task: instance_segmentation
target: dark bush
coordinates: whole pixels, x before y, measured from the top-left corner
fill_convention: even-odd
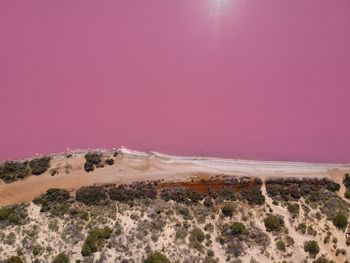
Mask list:
[[[320,249],[318,243],[316,241],[312,240],[313,241],[308,241],[304,243],[304,251],[309,253],[310,256],[315,257],[320,251]]]
[[[59,254],[53,259],[52,263],[69,263],[69,258],[65,253],[61,253]]]
[[[246,228],[244,224],[240,222],[235,222],[231,224],[230,227],[231,230],[233,234],[242,234],[245,230]]]
[[[278,231],[284,226],[284,222],[282,217],[271,214],[269,214],[265,217],[264,222],[265,226],[267,231]]]
[[[102,159],[102,153],[96,152],[89,152],[84,155],[86,162],[89,162],[95,165],[100,164],[102,160],[101,157]]]
[[[63,189],[51,188],[53,189],[50,189],[44,194],[39,197],[34,199],[33,202],[34,203],[38,205],[41,205],[41,212],[50,212],[52,215],[57,216],[62,216],[67,212],[69,208],[68,201],[70,197],[70,195],[68,191]]]
[[[343,230],[347,227],[348,223],[348,219],[347,218],[344,214],[340,213],[338,213],[333,217],[332,221],[334,225],[335,226],[340,229],[344,229]]]
[[[76,191],[76,201],[81,202],[87,205],[94,205],[98,204],[102,201],[106,200],[107,198],[106,192],[103,186],[90,186],[88,187],[83,187]]]
[[[97,167],[101,167],[102,157],[102,153],[96,152],[89,152],[84,155],[86,161],[84,164],[84,169],[86,172],[90,172],[94,170],[95,166]]]
[[[104,241],[110,238],[111,232],[112,234],[112,229],[106,227],[104,228],[95,228],[91,231],[89,233],[84,242],[81,252],[83,256],[89,256],[101,249],[104,244]]]
[[[85,162],[84,165],[84,169],[86,172],[90,172],[94,170],[94,164],[90,162]]]
[[[49,163],[51,159],[51,157],[45,156],[44,157],[33,159],[29,162],[29,165],[31,169],[32,174],[37,175],[39,175],[45,172],[49,167]]]
[[[223,215],[227,217],[232,217],[236,209],[236,206],[234,204],[230,203],[227,203],[223,205],[222,210]]]
[[[110,158],[106,160],[106,163],[109,165],[113,165],[114,163],[114,159]]]
[[[28,162],[19,162],[7,161],[1,165],[0,166],[0,178],[7,183],[21,179],[25,178],[29,173]]]
[[[20,257],[16,256],[12,256],[5,261],[7,263],[24,263]]]
[[[132,201],[135,199],[144,199],[148,198],[151,199],[155,199],[157,195],[157,191],[155,187],[154,183],[141,182],[137,182],[130,185],[124,185],[114,186],[109,189],[108,192],[109,195],[111,200],[123,202],[127,202]]]
[[[155,252],[146,259],[145,259],[144,263],[171,263],[171,261],[164,255],[158,252]]]

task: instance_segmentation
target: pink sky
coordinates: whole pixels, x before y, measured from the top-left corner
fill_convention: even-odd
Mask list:
[[[0,159],[18,158],[35,154],[63,151],[67,148],[114,147],[121,145],[140,150],[154,150],[174,154],[216,156],[232,158],[329,162],[350,162],[350,0],[310,0],[306,1],[286,0],[202,0],[76,1],[72,0],[48,1],[14,1],[0,1],[0,109],[1,115],[0,138]]]

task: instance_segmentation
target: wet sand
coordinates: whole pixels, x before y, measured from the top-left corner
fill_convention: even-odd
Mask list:
[[[96,169],[92,172],[88,173],[84,171],[83,167],[84,163],[84,153],[76,153],[70,158],[66,158],[64,154],[54,156],[50,163],[51,167],[59,169],[59,174],[52,177],[48,171],[39,176],[30,176],[23,180],[7,184],[3,183],[0,184],[0,205],[5,205],[23,202],[29,202],[34,198],[45,192],[50,188],[63,188],[73,191],[83,186],[98,184],[120,184],[131,183],[136,181],[157,180],[162,180],[171,182],[188,181],[194,178],[206,176],[224,175],[241,177],[244,176],[261,178],[263,181],[272,177],[298,177],[320,178],[327,177],[339,183],[340,183],[344,174],[350,171],[350,165],[328,164],[319,164],[284,162],[273,162],[257,161],[235,160],[212,158],[202,158],[171,156],[157,153],[146,153],[131,151],[123,148],[115,159],[114,165]],[[107,152],[104,154],[112,156],[112,152]],[[66,169],[70,172],[68,174],[64,173]]]

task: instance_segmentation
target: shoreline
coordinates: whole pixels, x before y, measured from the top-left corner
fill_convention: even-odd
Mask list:
[[[0,160],[0,164],[1,164],[7,161],[12,161],[17,162],[26,161],[45,156],[56,157],[64,157],[69,154],[84,154],[88,152],[95,152],[93,151],[101,152],[107,154],[111,154],[115,152],[130,156],[139,157],[152,157],[152,156],[171,160],[186,161],[200,161],[218,163],[224,164],[225,163],[229,164],[264,165],[296,166],[319,167],[335,167],[345,168],[350,167],[350,163],[315,162],[301,161],[287,161],[267,160],[263,160],[232,158],[226,158],[210,156],[201,156],[179,155],[174,155],[153,151],[146,152],[134,150],[121,146],[122,147],[109,149],[107,148],[98,148],[76,149],[72,150],[67,148],[67,151],[45,154],[36,154],[28,157],[13,159]]]

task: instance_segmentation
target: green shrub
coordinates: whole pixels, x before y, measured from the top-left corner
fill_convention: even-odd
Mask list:
[[[201,229],[196,227],[196,228],[193,229],[190,234],[190,240],[196,242],[202,243],[203,242],[205,238],[205,234],[204,233]]]
[[[6,161],[6,162],[0,165],[0,177],[3,181],[7,183],[21,179],[25,178],[29,173],[28,162],[22,162]]]
[[[87,205],[95,205],[101,202],[102,201],[107,199],[107,196],[105,190],[102,186],[91,186],[87,187],[83,187],[76,191],[76,201],[81,202]]]
[[[267,231],[278,231],[284,226],[284,222],[282,217],[271,214],[269,214],[265,217],[264,222],[265,226]]]
[[[310,256],[315,257],[320,251],[320,249],[318,243],[316,241],[312,240],[313,241],[308,241],[304,243],[304,251],[308,253],[309,253]]]
[[[284,242],[282,240],[278,240],[276,243],[276,246],[278,250],[282,251],[286,251],[286,246]]]
[[[22,259],[20,257],[16,256],[11,256],[11,257],[7,259],[8,260],[4,262],[8,263],[23,263]]]
[[[52,263],[69,263],[69,258],[65,253],[61,253],[59,254],[53,259]]]
[[[51,159],[51,157],[45,156],[44,157],[33,159],[29,162],[29,165],[31,169],[32,174],[37,175],[39,175],[45,172],[49,167],[49,163]]]
[[[171,263],[171,261],[164,255],[158,252],[155,252],[146,259],[145,259],[144,263]]]
[[[332,221],[334,225],[335,226],[340,229],[344,229],[343,230],[347,227],[348,223],[348,219],[347,218],[344,214],[340,213],[338,213],[333,217]]]
[[[297,216],[299,213],[300,207],[298,203],[288,203],[287,207],[289,214],[290,212],[293,216]]]
[[[113,230],[108,227],[104,227],[106,228],[95,228],[91,231],[89,233],[84,242],[81,252],[83,256],[89,256],[94,253],[98,251],[103,245],[105,240],[109,238]]]
[[[240,222],[235,222],[231,224],[230,227],[231,230],[233,234],[242,234],[245,230],[246,228],[244,224]]]
[[[273,200],[272,203],[272,204],[276,206],[279,205],[278,201],[277,200]]]
[[[236,209],[236,206],[234,204],[230,203],[226,203],[222,208],[222,212],[224,216],[228,217],[232,217]]]

